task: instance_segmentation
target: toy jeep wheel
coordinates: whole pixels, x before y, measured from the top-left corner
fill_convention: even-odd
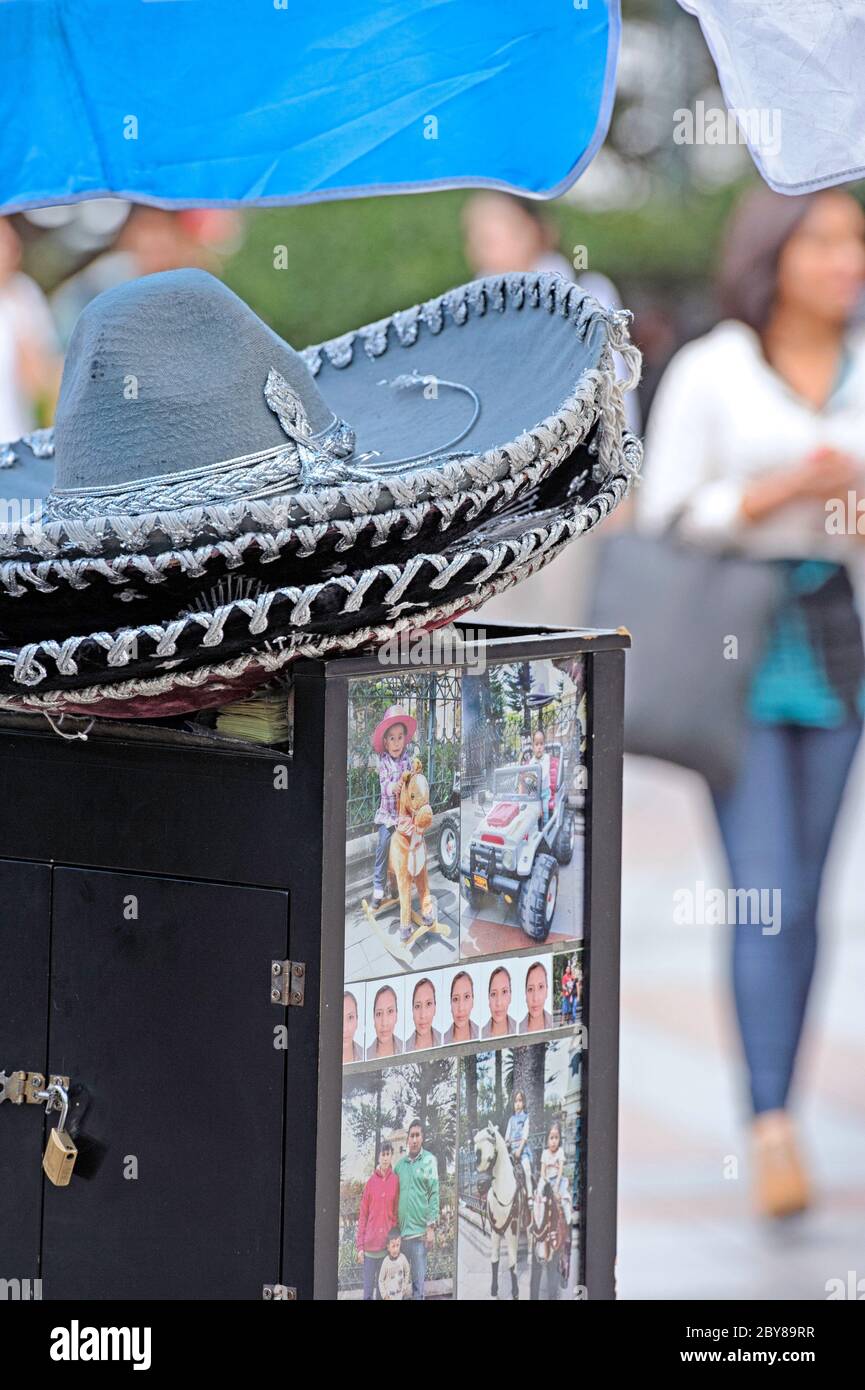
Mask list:
[[[550,932],[555,911],[558,891],[558,865],[553,855],[541,854],[536,858],[530,879],[522,885],[518,907],[520,925],[528,936],[537,941],[545,941]]]
[[[570,863],[573,856],[576,837],[576,824],[575,817],[572,811],[566,811],[563,818],[554,846],[554,854],[560,865],[564,866]]]
[[[439,827],[437,849],[439,866],[444,876],[451,881],[457,880],[459,876],[460,838],[460,826],[458,816],[449,813],[443,816]]]

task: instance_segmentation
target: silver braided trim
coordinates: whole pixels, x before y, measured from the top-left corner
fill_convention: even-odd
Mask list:
[[[343,458],[353,446],[354,435],[339,418],[317,435],[303,429],[306,417],[301,417],[297,429],[297,438],[265,450],[207,466],[108,487],[53,490],[43,504],[40,526],[56,521],[85,523],[108,516],[140,519],[145,516],[187,509],[222,506],[233,501],[256,500],[289,492],[303,481],[306,469],[314,465],[334,467],[333,460]],[[276,379],[286,391],[291,390],[279,375],[271,370],[265,389]],[[280,423],[288,430],[281,415]]]
[[[301,464],[297,446],[288,442],[283,445],[209,466],[105,488],[83,488],[73,491],[53,490],[43,505],[41,526],[54,522],[87,522],[99,514],[136,517],[143,513],[227,502],[243,496],[253,498],[287,490],[296,485],[301,475]]]
[[[264,532],[278,533],[296,527],[414,507],[424,501],[446,499],[489,483],[516,479],[523,468],[558,446],[560,459],[584,441],[598,418],[607,439],[601,441],[599,456],[603,466],[621,438],[623,384],[616,380],[611,348],[622,354],[635,374],[640,352],[628,343],[626,311],[606,311],[575,284],[552,272],[486,278],[311,349],[301,353],[314,376],[325,358],[338,370],[350,365],[358,338],[367,354],[377,358],[391,346],[411,347],[417,340],[421,322],[433,333],[440,332],[448,318],[459,327],[471,316],[529,307],[561,315],[584,336],[596,321],[604,324],[609,342],[600,367],[583,373],[573,392],[557,411],[511,442],[475,456],[449,460],[403,477],[396,475],[267,498],[229,500],[127,516],[114,513],[91,519],[45,520],[0,529],[0,556],[14,556],[23,550],[49,560],[72,548],[87,558],[110,554],[119,547],[131,554],[165,542],[179,550],[200,543],[204,532],[219,538],[236,538],[253,522]]]
[[[221,555],[231,569],[243,565],[248,550],[261,550],[264,564],[276,560],[286,548],[298,543],[298,555],[311,557],[331,526],[342,535],[335,548],[342,553],[370,536],[372,546],[386,545],[394,528],[407,526],[398,539],[410,539],[431,516],[438,518],[439,531],[446,532],[467,498],[473,499],[468,520],[490,503],[494,512],[551,474],[586,436],[598,415],[597,398],[600,394],[600,375],[593,372],[591,384],[597,388],[591,396],[572,397],[552,423],[545,421],[515,443],[500,449],[503,465],[510,470],[505,477],[495,477],[501,468],[484,457],[478,460],[476,474],[486,487],[413,503],[411,486],[399,490],[408,502],[387,511],[305,525],[279,525],[290,508],[289,498],[271,504],[259,503],[258,514],[271,522],[269,529],[246,531],[228,538],[191,548],[168,549],[153,556],[134,552],[105,557],[58,558],[40,561],[8,560],[0,563],[0,585],[10,597],[22,597],[30,588],[47,594],[63,583],[82,590],[97,576],[119,586],[137,578],[150,585],[163,583],[166,571],[178,569],[192,579],[202,576],[209,560]],[[362,491],[355,499],[359,511],[369,503]]]
[[[107,666],[122,666],[135,659],[138,637],[147,636],[156,643],[156,658],[174,657],[178,638],[191,623],[202,628],[201,647],[218,647],[224,639],[224,625],[233,609],[242,611],[249,621],[249,633],[255,637],[267,630],[270,608],[277,597],[292,600],[291,625],[302,628],[311,621],[311,604],[326,590],[343,590],[342,613],[359,612],[368,588],[383,575],[392,585],[382,601],[392,606],[392,617],[406,605],[426,622],[432,621],[422,603],[400,605],[401,598],[423,565],[430,565],[439,572],[430,587],[442,588],[477,554],[487,563],[476,579],[470,606],[475,608],[490,584],[497,585],[508,576],[513,583],[536,570],[573,537],[591,528],[614,508],[629,489],[640,451],[639,442],[629,435],[622,448],[623,471],[615,474],[589,503],[576,502],[552,520],[526,529],[520,538],[485,547],[477,544],[453,555],[415,555],[403,566],[383,565],[361,572],[358,578],[343,576],[300,589],[286,586],[219,605],[212,613],[191,613],[164,626],[156,624],[67,638],[62,644],[47,640],[0,652],[0,665],[12,666],[14,682],[32,688],[48,678],[47,660],[53,660],[59,676],[77,675],[76,652],[83,643],[95,643],[105,649]],[[346,645],[342,637],[277,637],[275,645],[288,644],[293,653],[297,642],[310,641]],[[76,691],[60,692],[68,702],[80,703]],[[7,705],[19,697],[0,697],[0,705]],[[264,660],[264,653],[246,660]],[[463,608],[468,606],[466,598],[459,600]]]
[[[599,511],[593,519],[564,517],[528,561],[505,571],[467,596],[412,616],[398,617],[384,625],[359,629],[339,636],[299,636],[284,641],[281,649],[245,654],[227,662],[182,673],[168,672],[164,675],[41,695],[0,696],[0,708],[24,711],[61,711],[70,704],[76,706],[137,698],[155,698],[179,689],[194,690],[209,684],[215,692],[232,687],[226,683],[257,669],[264,680],[298,657],[318,657],[371,644],[380,644],[403,631],[441,622],[475,608],[533,574],[561,553],[574,536],[590,529],[612,511],[629,491],[631,478],[623,473],[610,479],[607,492],[593,500]]]
[[[642,356],[638,349],[630,343],[628,328],[633,315],[628,310],[614,310],[608,314],[608,337],[602,353],[603,376],[599,392],[599,414],[601,426],[598,432],[598,462],[593,472],[594,481],[603,482],[615,466],[617,442],[627,433],[624,403],[624,392],[636,388],[641,376]],[[625,380],[618,380],[613,352],[622,357],[627,373]]]

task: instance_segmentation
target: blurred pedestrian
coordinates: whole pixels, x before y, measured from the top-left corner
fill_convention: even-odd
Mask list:
[[[830,508],[848,504],[865,482],[865,337],[851,326],[865,283],[865,216],[853,197],[839,189],[793,199],[760,188],[744,198],[729,229],[719,280],[724,321],[676,354],[659,386],[649,425],[644,483],[637,498],[642,525],[720,551],[740,552],[778,567],[785,593],[751,682],[741,771],[732,789],[712,795],[735,889],[780,889],[780,931],[737,920],[734,927],[733,978],[736,1012],[750,1081],[756,1206],[763,1213],[780,1216],[808,1206],[811,1188],[787,1105],[816,957],[818,899],[830,841],[862,726],[865,656],[850,574],[863,550],[854,517],[842,535],[826,522]],[[696,688],[683,695],[682,718],[701,692]]]
[[[218,245],[232,245],[240,223],[236,212],[221,209],[177,211],[144,205],[134,205],[113,246],[61,284],[52,297],[52,307],[63,342],[67,345],[79,314],[91,300],[103,291],[141,276],[176,269],[193,267],[219,274]]]
[[[575,271],[573,263],[558,249],[558,231],[544,204],[498,192],[484,191],[471,195],[462,209],[466,257],[475,275],[500,275],[510,272],[533,272],[554,271],[576,282],[605,308],[616,309],[623,307],[616,287],[606,276],[594,271]],[[547,623],[572,626],[577,622],[591,548],[588,542],[581,554],[575,546],[554,560],[544,571],[494,597],[478,611],[482,620],[537,625],[537,613],[543,612]],[[642,425],[639,401],[635,390],[624,394],[625,418],[629,428],[639,436]],[[624,380],[627,374],[623,361],[617,356],[617,375]],[[614,517],[606,525],[617,524]]]
[[[21,271],[21,244],[17,232],[8,220],[0,218],[0,441],[12,441],[30,432],[39,424],[47,424],[53,416],[62,365],[56,331],[46,299],[36,282]]]
[[[485,191],[474,194],[468,199],[463,212],[466,257],[476,275],[498,275],[516,271],[531,272],[554,271],[576,282],[605,308],[620,309],[622,305],[616,286],[603,274],[586,270],[576,273],[573,264],[558,250],[558,235],[554,222],[538,203],[502,193]],[[629,428],[638,435],[641,427],[639,405],[635,392],[625,395],[625,413]],[[628,374],[620,361],[618,374],[623,380]]]

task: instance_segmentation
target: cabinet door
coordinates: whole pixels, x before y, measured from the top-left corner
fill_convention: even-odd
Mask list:
[[[49,939],[50,866],[0,859],[0,1070],[41,1071],[46,1063]],[[0,1191],[3,1211],[0,1217],[0,1280],[32,1280],[38,1276],[41,1199],[41,1167],[43,1136],[43,1106],[0,1104]]]
[[[288,957],[288,897],[280,891],[59,867],[54,873],[49,1067],[86,1089],[72,1119],[81,1153],[71,1183],[64,1189],[45,1184],[42,1295],[47,1299],[254,1299],[279,1276],[286,1049],[275,1045],[275,1031],[286,1017],[270,1000],[270,963]]]

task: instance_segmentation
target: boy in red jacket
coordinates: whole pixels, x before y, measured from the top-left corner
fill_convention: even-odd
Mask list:
[[[356,1242],[359,1260],[363,1261],[363,1299],[370,1300],[380,1297],[378,1282],[381,1264],[386,1252],[389,1235],[393,1227],[398,1226],[399,1180],[392,1167],[393,1149],[391,1142],[385,1139],[380,1146],[379,1165],[366,1183],[362,1195],[358,1221]]]

